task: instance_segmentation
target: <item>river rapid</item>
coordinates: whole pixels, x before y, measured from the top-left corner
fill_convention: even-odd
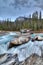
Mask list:
[[[40,56],[41,56],[42,51],[40,50],[43,49],[43,41],[36,41],[32,42],[31,39],[28,43],[15,47],[14,47],[10,49],[8,49],[9,42],[12,40],[14,40],[12,39],[16,37],[14,36],[18,34],[15,33],[13,32],[9,32],[11,33],[1,36],[0,37],[0,55],[4,54],[9,54],[4,57],[7,57],[6,58],[6,60],[8,55],[11,57],[12,56],[12,61],[9,62],[13,62],[14,61],[14,57],[12,55],[13,55],[17,54],[18,56],[18,61],[21,62],[23,61],[31,55],[35,53],[36,54]],[[0,65],[9,65],[7,64],[1,64],[6,61],[2,61],[0,59]],[[3,60],[3,58],[1,59]],[[33,35],[32,34],[32,36],[33,36]],[[4,58],[4,59],[5,59],[5,58]]]

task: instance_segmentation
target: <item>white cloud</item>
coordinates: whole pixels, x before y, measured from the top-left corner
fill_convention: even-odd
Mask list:
[[[24,15],[28,15],[36,10],[40,11],[41,9],[43,12],[43,0],[0,0],[0,16],[3,17],[14,17]]]

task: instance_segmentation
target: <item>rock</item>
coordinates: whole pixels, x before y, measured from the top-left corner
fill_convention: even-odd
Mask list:
[[[19,43],[20,45],[20,41],[22,45],[24,43],[26,42],[26,38],[24,37],[19,37],[18,41],[19,39]]]
[[[11,41],[11,43],[17,45],[18,43],[18,39],[14,39],[16,40]]]
[[[37,55],[38,54],[33,54],[29,57],[24,60],[25,61],[19,62],[18,57],[18,55],[17,54],[13,55],[15,54],[11,55],[8,55],[8,57],[6,61],[4,63],[0,64],[1,65],[43,65],[43,58],[42,57]]]
[[[35,40],[40,41],[42,41],[43,39],[43,37],[39,36],[38,35],[35,39]]]
[[[19,37],[18,41],[19,39],[19,45],[20,43],[21,41],[21,44],[23,44],[29,41],[29,38],[25,37]]]
[[[4,62],[7,58],[7,54],[4,54],[0,55],[0,64]]]
[[[34,38],[30,41],[34,42],[36,40]]]
[[[30,41],[29,40],[29,38],[26,38],[26,42]]]
[[[8,57],[6,61],[0,64],[3,65],[13,65],[18,64],[19,60],[18,59],[18,55],[17,54],[13,54],[12,56],[12,54],[8,54]]]
[[[38,40],[41,41],[39,40],[43,40],[43,37],[38,36]]]
[[[43,61],[41,57],[35,54],[32,54],[31,56],[26,59],[22,62],[19,63],[19,65],[43,65]]]
[[[38,41],[42,41],[43,39],[43,37],[39,36],[34,37],[36,38],[32,38],[32,41],[36,41],[34,40]]]
[[[26,43],[29,41],[29,38],[21,37],[18,38],[10,42],[8,49],[14,47],[14,46],[18,46]]]

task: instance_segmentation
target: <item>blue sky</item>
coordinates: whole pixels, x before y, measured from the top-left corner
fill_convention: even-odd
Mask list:
[[[41,12],[40,11],[41,9],[42,15],[43,18],[43,0],[0,0],[0,19],[4,19],[11,18],[11,20],[15,20],[17,17],[22,16],[29,16],[29,14],[31,14],[35,11]]]

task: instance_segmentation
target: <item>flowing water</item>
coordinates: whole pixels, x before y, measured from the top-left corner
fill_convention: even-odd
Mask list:
[[[9,54],[15,55],[13,54],[18,54],[18,58],[20,62],[25,60],[27,58],[34,53],[40,56],[41,56],[41,46],[43,49],[43,41],[36,41],[32,42],[31,40],[27,43],[17,47],[14,47],[8,50],[8,46],[10,41],[16,36],[14,35],[18,35],[16,33],[10,32],[9,34],[2,36],[0,36],[0,56],[2,54],[6,54],[4,53]],[[33,34],[30,36],[34,37],[36,34]],[[37,34],[38,35],[43,36],[43,34]],[[1,62],[0,61],[0,63],[1,63]]]

